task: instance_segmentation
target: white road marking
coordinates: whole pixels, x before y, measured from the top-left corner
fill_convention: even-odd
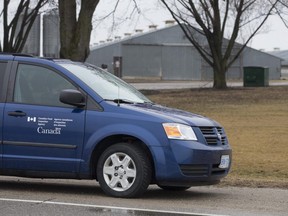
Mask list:
[[[169,211],[150,209],[131,208],[125,207],[108,206],[100,205],[86,204],[74,203],[58,202],[48,201],[42,200],[44,201],[38,200],[32,200],[16,199],[0,198],[0,201],[15,202],[32,203],[39,204],[58,205],[68,206],[83,207],[96,208],[105,209],[131,211],[142,211],[146,212],[157,213],[176,214],[196,216],[225,216],[223,215],[209,214],[197,213],[183,212],[173,211]]]

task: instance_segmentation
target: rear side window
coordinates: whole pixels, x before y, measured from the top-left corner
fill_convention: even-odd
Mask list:
[[[0,62],[0,102],[3,102],[4,100],[4,94],[3,96],[4,88],[3,90],[4,86],[4,75],[6,70],[7,64],[6,62]]]
[[[40,66],[31,65],[19,64],[17,72],[14,93],[14,102],[20,103],[41,105],[54,106],[71,107],[68,105],[64,104],[59,101],[60,92],[64,89],[77,89],[70,82],[60,75],[54,71]]]

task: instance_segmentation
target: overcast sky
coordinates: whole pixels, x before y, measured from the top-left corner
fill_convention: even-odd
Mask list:
[[[121,0],[116,11],[115,18],[111,17],[101,22],[101,18],[113,10],[117,1],[113,0],[101,0],[96,9],[93,23],[94,29],[91,36],[91,44],[110,38],[114,39],[115,36],[119,36],[124,37],[124,33],[135,33],[135,29],[143,29],[144,31],[148,31],[148,26],[153,24],[159,26],[156,28],[165,28],[165,20],[171,20],[172,18],[168,11],[160,4],[158,0],[137,0],[140,11],[135,10],[133,11],[134,7],[133,0]],[[278,16],[270,17],[266,25],[258,35],[254,37],[252,42],[248,45],[256,49],[263,49],[266,51],[273,51],[275,47],[283,50],[288,50],[288,30]],[[13,0],[11,6],[17,8],[17,0]],[[3,6],[0,2],[0,9],[1,11]],[[0,0],[1,3],[4,0]],[[130,4],[126,3],[130,1]],[[112,25],[114,19],[114,25]]]
[[[130,17],[131,11],[134,5],[126,5],[122,3],[119,7],[116,16],[116,22],[112,31],[111,26],[112,20],[111,18],[105,21],[100,22],[98,21],[94,21],[94,26],[95,30],[92,32],[91,43],[97,43],[101,40],[105,40],[109,38],[113,38],[116,36],[121,36],[123,39],[124,33],[131,33],[135,32],[135,29],[143,29],[144,31],[148,31],[148,26],[152,24],[157,25],[159,29],[165,27],[164,21],[173,19],[170,14],[155,0],[138,0],[139,8],[142,10],[139,16],[135,11],[134,16]],[[272,51],[276,48],[279,48],[281,50],[288,50],[288,30],[279,18],[275,16],[269,19],[266,25],[258,35],[254,37],[252,42],[248,45],[256,49],[263,49],[266,51]],[[99,14],[106,14],[113,9],[115,4],[115,0],[105,0],[100,2],[96,10],[97,19],[99,19]],[[121,12],[125,10],[125,13]],[[125,21],[122,24],[121,21]]]
[[[267,24],[267,30],[264,30],[256,36],[253,40],[251,45],[253,48],[260,49],[265,49],[265,51],[271,51],[275,48],[280,48],[280,50],[288,50],[288,30],[280,19],[279,17],[275,16],[274,17],[270,17]]]

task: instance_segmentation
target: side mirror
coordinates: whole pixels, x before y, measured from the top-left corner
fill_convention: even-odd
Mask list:
[[[78,107],[84,107],[86,105],[85,102],[85,98],[83,94],[80,91],[72,89],[65,89],[60,92],[60,95],[59,99],[62,103],[72,105]]]

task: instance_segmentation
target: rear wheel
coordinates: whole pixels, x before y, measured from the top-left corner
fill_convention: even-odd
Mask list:
[[[124,143],[120,143],[111,146],[104,151],[100,157],[97,166],[97,175],[99,183],[103,191],[107,194],[116,197],[136,197],[140,195],[145,192],[150,183],[152,170],[151,162],[147,161],[147,157],[144,151],[138,147],[130,144]]]

